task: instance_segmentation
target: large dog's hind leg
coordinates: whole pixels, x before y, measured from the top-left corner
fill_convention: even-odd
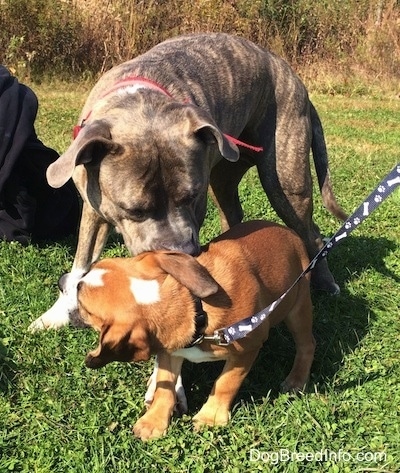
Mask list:
[[[51,308],[30,324],[29,329],[32,331],[52,328],[56,329],[66,325],[71,321],[73,322],[77,314],[77,285],[82,276],[87,272],[91,263],[98,259],[106,241],[109,230],[109,225],[90,207],[84,202],[79,235],[79,241],[72,270],[63,280],[63,286],[60,290],[59,298]]]
[[[323,243],[319,229],[313,220],[312,180],[310,169],[310,144],[311,136],[309,120],[305,117],[295,116],[295,111],[289,113],[290,119],[277,126],[275,139],[266,150],[266,155],[258,164],[258,170],[261,182],[271,204],[278,215],[286,225],[296,231],[303,240],[305,244],[310,258],[313,258],[322,247]],[[323,258],[312,271],[312,284],[317,289],[324,290],[337,295],[340,291],[327,265],[327,261]]]

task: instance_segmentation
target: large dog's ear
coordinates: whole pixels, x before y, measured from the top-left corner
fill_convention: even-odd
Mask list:
[[[234,162],[238,161],[239,157],[239,150],[237,146],[226,138],[222,132],[216,127],[211,124],[202,124],[199,128],[195,130],[195,133],[211,144],[212,143],[217,142],[220,154],[229,161]]]
[[[203,266],[193,257],[184,253],[168,252],[155,252],[154,256],[160,267],[164,271],[169,274],[180,283],[191,291],[192,294],[200,298],[204,298],[216,293],[219,289],[219,285],[210,274],[207,269]]]
[[[104,154],[119,146],[111,140],[110,125],[104,120],[98,120],[82,127],[78,135],[67,150],[53,163],[48,168],[46,174],[49,185],[54,188],[58,188],[65,184],[72,176],[74,169],[76,165],[90,162],[100,153]]]
[[[233,142],[229,141],[206,111],[194,106],[188,106],[186,110],[190,113],[190,117],[192,124],[192,131],[204,141],[208,144],[213,144],[217,143],[220,154],[229,161],[234,162],[238,161],[239,157],[239,149]]]

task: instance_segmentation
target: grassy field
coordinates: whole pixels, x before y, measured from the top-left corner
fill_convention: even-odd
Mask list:
[[[203,403],[220,368],[217,364],[185,365],[183,374],[189,403],[190,415],[173,420],[166,437],[145,444],[131,437],[131,427],[142,411],[147,379],[152,370],[152,362],[134,365],[112,364],[98,371],[90,371],[83,364],[85,353],[95,346],[97,335],[91,331],[70,328],[33,334],[26,333],[29,323],[50,306],[57,296],[56,282],[60,274],[70,269],[75,247],[75,240],[23,247],[17,244],[0,243],[0,472],[14,471],[31,473],[100,472],[276,472],[396,472],[400,462],[400,317],[400,272],[399,223],[400,193],[398,189],[357,231],[329,255],[329,264],[343,290],[339,298],[313,293],[317,347],[308,391],[295,399],[279,393],[279,385],[289,370],[294,354],[292,341],[283,328],[273,332],[241,390],[233,409],[231,423],[228,427],[194,432],[190,419]],[[380,97],[314,96],[313,100],[321,115],[329,148],[333,183],[339,202],[349,212],[353,211],[399,160],[399,131],[400,100]],[[87,92],[84,84],[35,86],[41,104],[37,124],[38,137],[61,152],[69,143],[71,131]],[[240,187],[246,218],[276,219],[261,190],[255,172],[249,172]],[[315,219],[326,236],[339,229],[339,223],[324,210],[317,191],[315,201]],[[219,232],[215,210],[211,207],[201,236],[204,242]],[[116,239],[105,248],[108,256],[126,254],[122,244]]]

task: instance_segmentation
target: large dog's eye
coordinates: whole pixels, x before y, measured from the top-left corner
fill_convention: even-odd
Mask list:
[[[134,221],[141,222],[142,222],[148,218],[149,212],[141,208],[133,208],[129,210],[129,213],[131,217]]]
[[[177,204],[181,206],[189,206],[193,203],[196,198],[196,194],[192,193],[191,193],[182,197]]]

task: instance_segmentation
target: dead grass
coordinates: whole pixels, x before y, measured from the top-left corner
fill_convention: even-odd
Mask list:
[[[398,0],[331,0],[296,0],[296,2],[255,0],[113,0],[64,0],[57,2],[50,0],[1,0],[0,19],[0,62],[10,68],[20,79],[37,81],[56,76],[66,79],[86,77],[92,80],[114,65],[137,55],[169,37],[187,33],[222,31],[242,36],[270,49],[287,60],[297,71],[311,89],[334,95],[343,93],[351,95],[376,94],[375,89],[384,89],[386,94],[399,95],[398,74],[400,67],[400,5]]]

